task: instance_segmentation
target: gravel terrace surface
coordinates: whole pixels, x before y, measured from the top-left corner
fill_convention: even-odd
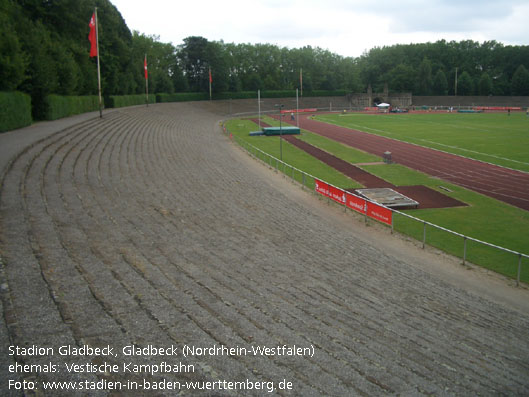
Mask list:
[[[22,392],[8,388],[9,380],[34,381],[38,389],[27,395],[275,395],[316,396],[443,395],[529,395],[529,295],[527,289],[515,289],[504,280],[479,271],[469,271],[441,255],[424,251],[354,217],[310,194],[241,152],[221,131],[213,105],[181,103],[123,109],[39,136],[31,143],[18,144],[27,130],[0,136],[3,153],[13,149],[1,162],[0,219],[1,286],[3,317],[0,333],[0,388],[4,395],[18,395]],[[219,390],[221,382],[215,390],[194,392],[182,387],[176,391],[146,391],[141,387],[159,382],[221,381],[253,382],[254,390]],[[119,391],[45,392],[44,381],[97,382],[102,380],[130,388]],[[178,356],[124,355],[123,346],[178,348]],[[60,355],[59,346],[113,347],[115,355]],[[205,354],[183,357],[182,346],[239,348],[230,355],[208,350]],[[116,365],[118,370],[67,372],[73,363],[85,368],[106,363]],[[162,361],[180,368],[180,372],[151,373]],[[251,353],[257,346],[280,347],[261,356]],[[8,369],[15,364],[35,365],[12,374]],[[47,348],[46,354],[31,355],[31,346]],[[143,371],[131,371],[128,363],[143,364]],[[304,348],[289,356],[284,346]],[[24,348],[26,354],[9,355],[14,347]],[[283,379],[292,383],[292,390],[285,390]],[[46,365],[60,372],[43,371]]]

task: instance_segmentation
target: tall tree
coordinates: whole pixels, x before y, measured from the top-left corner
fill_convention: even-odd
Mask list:
[[[447,95],[448,91],[448,85],[445,73],[440,69],[439,69],[436,74],[433,81],[433,93],[436,95]]]
[[[225,58],[224,47],[224,42],[209,42],[207,46],[207,57],[206,61],[208,65],[208,86],[209,84],[209,68],[211,68],[212,80],[213,80],[212,87],[212,92],[223,92],[228,91],[230,81],[229,78],[229,70],[228,63]]]
[[[458,81],[457,90],[457,94],[460,95],[465,96],[472,95],[473,93],[473,83],[472,79],[467,71],[464,71],[459,77]]]
[[[389,82],[392,91],[399,92],[412,92],[414,84],[415,72],[412,67],[404,64],[398,64],[395,68],[391,70],[388,76],[389,78]]]
[[[50,33],[41,22],[30,23],[26,26],[22,40],[24,52],[30,54],[26,78],[19,88],[30,94],[32,98],[33,116],[34,119],[40,119],[44,118],[46,110],[45,103],[45,97],[50,94],[58,92],[59,84],[56,65],[52,53],[53,46]]]
[[[492,80],[488,74],[488,73],[484,72],[481,76],[478,83],[478,94],[480,95],[487,96],[491,94],[493,89],[492,84]]]
[[[206,38],[198,36],[191,36],[184,39],[184,43],[179,48],[178,56],[180,60],[191,91],[208,91],[208,73],[210,65],[208,61],[208,41]]]
[[[430,60],[426,58],[424,58],[419,66],[417,78],[418,79],[417,84],[417,88],[414,93],[421,95],[430,95],[431,93],[433,83],[432,76],[432,68]]]
[[[28,58],[27,54],[23,52],[22,46],[15,30],[15,26],[11,19],[14,11],[14,7],[13,3],[7,0],[0,0],[0,19],[0,90],[15,90],[24,80],[26,71],[28,66]]]
[[[529,71],[521,64],[516,70],[513,76],[511,83],[511,91],[513,95],[520,95],[522,96],[529,95]]]

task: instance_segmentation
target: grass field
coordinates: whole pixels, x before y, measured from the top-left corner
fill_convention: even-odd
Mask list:
[[[416,144],[515,169],[529,172],[529,118],[525,112],[512,112],[510,116],[506,113],[480,113],[474,114],[452,113],[386,114],[367,114],[355,113],[318,115],[316,119],[322,121]]]
[[[336,186],[344,188],[358,188],[363,186],[346,176],[283,140],[282,145],[283,161],[304,172],[311,174]],[[276,158],[280,159],[280,145],[279,136],[260,136],[250,137],[248,132],[257,130],[257,125],[249,120],[239,119],[237,120],[231,120],[227,123],[227,127],[232,134],[242,141],[247,142],[257,147],[264,152]],[[262,119],[271,125],[275,125],[275,120],[267,117]],[[309,188],[314,188],[314,182],[307,180],[306,183]],[[301,177],[298,173],[294,178],[301,183]]]
[[[529,255],[529,212],[519,209],[496,200],[407,168],[401,165],[358,165],[363,169],[398,186],[413,185],[426,185],[469,205],[464,207],[439,209],[410,210],[405,212],[416,217],[468,236]],[[342,188],[359,187],[359,185],[335,170],[290,144],[283,142],[283,157],[284,161],[306,172]],[[467,260],[510,277],[516,277],[518,258],[510,254],[469,242],[467,246]],[[301,139],[354,164],[381,161],[378,157],[374,156],[306,131],[302,131]],[[279,137],[250,137],[248,133],[257,129],[256,125],[248,120],[231,120],[227,125],[229,130],[240,139],[248,142],[275,157],[279,157]],[[459,257],[463,257],[463,243],[462,238],[428,227],[426,243]],[[421,241],[423,237],[423,224],[397,214],[395,218],[395,230],[411,236]],[[375,122],[387,123],[392,116],[359,115],[368,120],[372,128],[382,127]],[[529,283],[529,260],[523,258],[521,280]],[[326,115],[317,117],[329,121],[337,119],[342,123],[347,118],[334,115],[330,118]],[[442,115],[411,115],[419,117],[419,122],[423,123],[425,116],[446,116]],[[263,118],[267,123],[273,125],[278,122],[269,118]],[[452,192],[441,189],[440,184]],[[414,120],[405,115],[410,123]],[[469,116],[488,116],[481,114]],[[396,125],[402,121],[393,121]]]

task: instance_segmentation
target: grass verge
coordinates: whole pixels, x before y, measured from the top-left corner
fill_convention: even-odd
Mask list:
[[[358,188],[363,186],[358,183],[299,149],[283,140],[281,144],[283,161],[291,166],[314,176],[343,189]],[[257,126],[253,121],[242,119],[230,120],[226,123],[227,129],[239,140],[251,144],[269,155],[279,159],[280,157],[280,138],[277,136],[249,136],[249,132],[257,130]],[[284,168],[272,161],[271,166],[291,175],[292,170],[288,167]],[[302,175],[294,171],[294,179],[302,183]],[[314,188],[314,180],[306,180],[306,185],[310,188]],[[268,159],[261,158],[267,163]]]

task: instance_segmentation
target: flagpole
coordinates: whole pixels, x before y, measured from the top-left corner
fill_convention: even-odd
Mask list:
[[[297,126],[299,129],[299,104],[298,89],[296,89],[296,116]]]
[[[98,39],[98,24],[97,11],[97,7],[95,7],[95,20],[96,36],[97,58],[97,66],[98,84],[99,106],[100,118],[102,118],[102,104],[101,85],[100,64],[99,48]]]
[[[303,96],[303,91],[302,76],[302,68],[300,68],[300,92],[302,98]]]
[[[145,75],[146,87],[146,106],[148,107],[149,102],[148,93],[148,77],[147,60],[146,55],[145,53],[144,71]]]
[[[209,92],[210,102],[212,98],[212,80],[211,71],[211,67],[209,67]]]

